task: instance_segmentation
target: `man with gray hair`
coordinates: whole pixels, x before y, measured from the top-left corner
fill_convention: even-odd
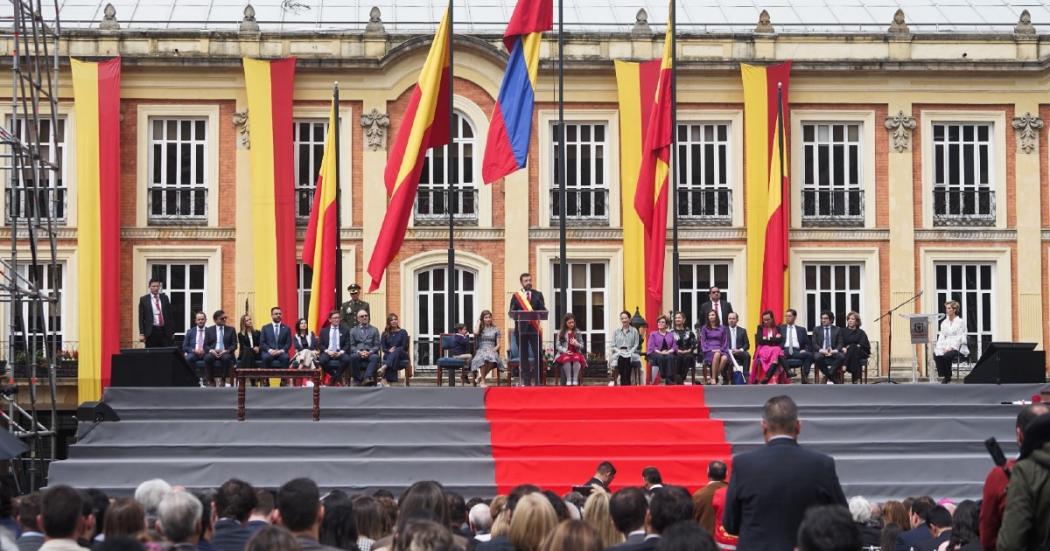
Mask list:
[[[812,506],[827,505],[841,505],[845,509],[847,502],[836,474],[834,459],[829,456],[802,448],[797,441],[800,430],[797,405],[790,397],[782,395],[770,398],[763,407],[762,429],[766,447],[733,457],[733,470],[726,497],[723,525],[728,532],[740,536],[738,549],[760,549],[774,551],[790,551],[795,548],[797,536],[805,511]]]
[[[493,521],[491,515],[490,506],[484,503],[478,503],[471,508],[468,515],[468,521],[471,531],[475,534],[474,539],[480,542],[490,541],[491,537],[490,531]]]
[[[142,482],[136,489],[134,495],[134,499],[142,505],[146,514],[146,524],[147,530],[154,530],[156,521],[158,508],[163,499],[172,493],[173,489],[171,485],[162,479],[153,479]]]
[[[200,539],[202,513],[203,509],[202,505],[196,497],[185,491],[171,493],[165,497],[158,506],[157,515],[157,530],[166,540],[172,543],[171,551],[187,551],[196,550]]]

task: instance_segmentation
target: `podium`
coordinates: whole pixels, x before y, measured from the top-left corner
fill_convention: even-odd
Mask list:
[[[542,337],[542,333],[531,326],[533,322],[547,321],[550,312],[546,310],[510,310],[509,315],[516,323],[516,332],[518,340],[518,356],[519,376],[523,386],[542,385],[545,379],[544,374],[545,370]],[[536,366],[532,366],[533,359],[530,355],[530,350],[534,350]],[[523,331],[525,327],[529,328]]]
[[[918,313],[914,314],[900,314],[903,318],[907,319],[912,345],[923,345],[923,355],[925,359],[925,372],[931,383],[937,380],[929,377],[929,367],[931,363],[931,353],[929,345],[933,342],[931,335],[936,335],[930,328],[936,328],[943,314],[935,313]],[[916,349],[912,369],[912,383],[916,383],[918,379],[919,354]]]

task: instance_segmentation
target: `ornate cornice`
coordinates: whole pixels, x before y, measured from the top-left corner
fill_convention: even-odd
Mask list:
[[[1022,116],[1013,118],[1012,125],[1016,132],[1017,145],[1019,150],[1027,154],[1031,153],[1037,149],[1039,134],[1044,125],[1044,121],[1036,115],[1026,111]]]
[[[236,229],[231,227],[224,228],[212,227],[180,226],[160,227],[121,228],[121,239],[171,240],[192,240],[196,239],[217,240],[235,240]]]
[[[248,114],[248,109],[246,108],[242,111],[233,112],[232,121],[240,137],[240,143],[243,148],[250,149],[250,134]]]
[[[884,124],[886,129],[891,131],[890,134],[891,146],[898,152],[903,152],[909,148],[912,130],[916,127],[917,123],[914,117],[905,113],[901,109],[894,117],[886,117]]]
[[[915,230],[914,241],[1015,241],[1017,237],[1017,231],[1012,229],[979,229],[963,228],[959,229],[925,229]]]
[[[505,231],[501,228],[457,228],[453,235],[454,240],[468,240],[472,241],[483,240],[502,240],[505,236]],[[407,229],[405,239],[409,241],[436,240],[448,240],[448,229],[436,227],[420,227]]]
[[[888,229],[863,228],[804,228],[790,230],[789,237],[791,241],[888,241],[890,233]]]
[[[76,228],[64,226],[60,226],[55,229],[56,239],[75,239],[77,236],[77,232]],[[2,227],[0,230],[0,239],[10,239],[12,231],[10,227]],[[20,238],[28,238],[28,232],[24,227],[19,229],[18,234]]]

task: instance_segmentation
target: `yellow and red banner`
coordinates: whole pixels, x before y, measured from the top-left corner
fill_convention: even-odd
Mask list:
[[[71,60],[75,112],[77,121],[75,139],[77,187],[78,249],[77,289],[80,338],[78,354],[78,402],[98,400],[110,381],[111,357],[120,350],[120,326],[114,321],[120,319],[120,199],[120,99],[121,59],[114,58],[99,62]]]
[[[250,194],[253,272],[255,279],[255,307],[267,316],[271,307],[280,306],[284,313],[284,319],[294,321],[297,317],[296,270],[296,231],[293,207],[294,203],[293,95],[296,58],[269,60],[243,58],[246,85],[251,146],[250,151],[251,169]]]
[[[371,278],[370,293],[378,288],[386,269],[396,256],[403,242],[408,222],[412,212],[425,154],[428,149],[445,145],[449,143],[450,111],[449,63],[452,44],[449,39],[449,14],[447,9],[438,29],[403,117],[386,165],[385,180],[389,200],[386,214],[368,265],[368,272]]]
[[[767,67],[741,65],[744,97],[745,135],[745,171],[747,175],[745,183],[747,242],[747,323],[754,325],[758,323],[761,311],[772,310],[778,318],[785,309],[788,276],[789,158],[787,154],[788,96],[791,61]]]
[[[310,305],[306,316],[311,331],[317,332],[326,324],[329,313],[336,308],[335,294],[336,264],[338,260],[336,256],[338,233],[337,202],[337,157],[338,153],[335,138],[338,124],[337,105],[333,99],[323,156],[319,174],[316,182],[314,199],[303,247],[302,262],[311,268],[312,272]]]
[[[653,103],[645,131],[637,186],[634,197],[634,206],[643,227],[646,241],[645,262],[646,318],[651,327],[655,327],[657,318],[662,310],[668,203],[668,182],[672,133],[671,129],[673,72],[672,61],[672,44],[674,32],[673,20],[668,25],[665,35],[664,52],[660,63]]]

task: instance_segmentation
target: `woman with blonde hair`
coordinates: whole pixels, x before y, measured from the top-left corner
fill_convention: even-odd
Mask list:
[[[546,549],[541,545],[544,541],[555,529],[557,525],[557,516],[553,507],[545,496],[541,493],[532,493],[524,496],[517,502],[511,518],[508,535],[508,539],[517,551],[540,551]],[[503,515],[507,514],[505,510]]]
[[[497,495],[490,503],[490,513],[493,520],[493,523],[490,529],[490,533],[493,538],[500,536],[507,536],[509,532],[509,512],[505,507],[509,496],[503,495]]]
[[[856,384],[862,380],[862,370],[870,354],[870,343],[866,334],[861,328],[861,319],[859,313],[851,311],[847,314],[846,321],[847,325],[843,332],[843,341],[844,346],[842,350],[845,358],[844,365],[851,375],[851,383]]]
[[[934,357],[938,375],[944,385],[950,383],[952,375],[952,363],[958,359],[969,355],[967,340],[967,329],[965,319],[960,316],[960,303],[955,300],[949,300],[944,304],[946,316],[940,325],[940,329],[937,336],[934,352]]]
[[[609,507],[610,497],[608,493],[603,491],[594,491],[587,499],[583,507],[583,520],[596,533],[602,549],[624,542],[624,536],[616,527],[612,520]]]
[[[542,550],[547,551],[600,551],[608,547],[600,541],[599,536],[591,526],[584,522],[575,520],[567,520],[560,523],[556,528],[542,543]]]

